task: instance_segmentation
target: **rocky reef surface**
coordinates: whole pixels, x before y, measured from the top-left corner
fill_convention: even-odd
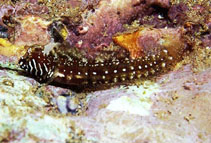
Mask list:
[[[80,142],[112,142],[116,143],[167,142],[177,143],[182,142],[207,143],[211,142],[211,105],[211,74],[210,15],[210,2],[205,0],[196,1],[168,0],[91,0],[56,0],[49,1],[41,0],[10,0],[8,1],[0,1],[0,107],[0,142],[50,142],[55,143]],[[35,46],[47,53],[53,53],[57,59],[69,58],[75,60],[83,61],[82,63],[97,61],[103,63],[114,60],[125,58],[130,61],[142,59],[155,55],[162,55],[159,51],[166,50],[174,58],[172,62],[160,63],[151,66],[151,61],[143,62],[148,66],[144,71],[142,78],[130,78],[135,76],[131,75],[138,66],[124,68],[125,63],[121,65],[121,70],[125,69],[131,71],[129,78],[125,79],[124,74],[117,72],[119,80],[115,82],[114,78],[109,79],[109,83],[98,86],[98,82],[91,91],[82,89],[78,94],[67,85],[62,85],[64,72],[54,72],[60,82],[56,84],[47,82],[41,83],[25,73],[18,63],[21,57],[32,51]],[[115,72],[113,64],[112,67],[92,68],[100,72],[105,69]],[[151,74],[157,68],[161,70],[161,74]],[[96,80],[95,75],[91,77],[93,84]],[[95,71],[90,71],[93,75]],[[113,73],[110,77],[115,76]]]

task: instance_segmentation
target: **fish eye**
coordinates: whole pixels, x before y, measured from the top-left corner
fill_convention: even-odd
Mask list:
[[[25,65],[26,61],[26,58],[25,60],[22,56],[18,63],[20,66],[21,67]]]

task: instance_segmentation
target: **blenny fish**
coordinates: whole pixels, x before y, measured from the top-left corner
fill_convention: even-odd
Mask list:
[[[52,82],[64,85],[71,86],[77,86],[81,87],[86,86],[95,86],[101,84],[109,85],[108,84],[127,82],[128,81],[155,76],[168,70],[174,66],[178,61],[182,59],[182,55],[184,52],[184,45],[179,39],[181,38],[174,37],[173,34],[169,34],[169,37],[172,38],[178,39],[178,41],[173,40],[172,44],[169,44],[169,41],[163,43],[168,46],[159,47],[159,45],[156,50],[152,50],[148,49],[144,56],[137,57],[135,58],[131,57],[121,58],[113,60],[106,60],[102,62],[95,60],[91,60],[85,61],[68,56],[59,56],[53,52],[46,54],[42,48],[34,48],[29,50],[19,61],[20,67],[39,81],[42,82]],[[131,43],[134,45],[135,40]],[[124,36],[124,39],[127,39],[127,37]],[[139,34],[139,39],[141,34]]]
[[[46,56],[41,49],[36,49],[32,54],[28,53],[27,57],[22,57],[19,62],[21,68],[40,81],[43,82],[51,81],[71,86],[72,85],[80,86],[87,85],[104,84],[115,83],[129,80],[138,79],[150,76],[156,75],[167,70],[168,68],[172,67],[175,63],[174,61],[176,57],[172,56],[168,50],[164,49],[156,55],[151,55],[136,59],[124,58],[126,59],[117,59],[113,61],[95,62],[93,61],[89,62],[85,62],[78,60],[70,60],[69,58],[61,57],[55,57],[51,54]]]

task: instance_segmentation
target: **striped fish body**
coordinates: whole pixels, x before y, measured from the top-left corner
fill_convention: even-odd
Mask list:
[[[33,52],[28,51],[23,58],[22,56],[21,59],[19,61],[20,68],[21,68],[30,75],[35,78],[39,81],[41,82],[45,82],[49,81],[52,77],[54,73],[56,62],[55,63],[55,58],[49,55],[44,55],[40,48],[35,48]]]
[[[36,49],[32,52],[28,52],[24,57],[20,59],[19,63],[21,68],[31,75],[37,79],[42,82],[53,81],[53,82],[69,86],[85,86],[87,85],[92,86],[100,84],[109,84],[128,81],[136,79],[145,78],[152,76],[154,76],[169,70],[173,66],[174,66],[178,58],[177,54],[173,53],[168,49],[164,49],[160,51],[153,55],[150,55],[135,59],[130,59],[128,58],[111,61],[99,62],[91,61],[85,62],[78,60],[69,59],[65,57],[59,57],[52,54],[47,55],[43,54],[42,49]]]

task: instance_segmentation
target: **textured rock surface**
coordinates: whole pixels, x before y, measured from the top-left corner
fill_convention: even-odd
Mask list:
[[[24,76],[17,72],[20,70],[16,64],[22,52],[16,52],[20,55],[15,54],[13,45],[1,41],[0,70],[0,142],[16,142],[20,143],[31,142],[48,142],[59,143],[74,142],[78,143],[85,142],[101,143],[105,142],[120,143],[147,143],[145,142],[198,143],[200,142],[207,143],[211,142],[211,74],[211,63],[210,30],[205,28],[210,26],[208,16],[204,18],[207,12],[202,0],[195,2],[196,4],[189,2],[185,3],[189,8],[194,10],[183,13],[179,10],[187,10],[182,4],[178,5],[178,1],[172,0],[171,2],[176,6],[170,6],[168,13],[156,9],[152,7],[138,16],[138,19],[131,25],[124,25],[126,29],[138,27],[142,24],[149,24],[155,28],[169,26],[184,26],[192,46],[192,52],[183,61],[178,64],[174,70],[150,80],[136,81],[136,85],[115,86],[111,89],[85,93],[75,93],[68,89],[45,84],[41,84],[31,78]],[[108,13],[112,10],[107,8],[104,2],[112,0],[102,0],[101,5],[96,6],[99,0],[89,1],[82,0],[82,7],[86,7],[90,3],[94,3],[94,8],[101,8],[100,11],[95,11],[96,15]],[[148,0],[149,4],[164,7],[168,6],[168,0]],[[14,9],[10,6],[3,6],[0,10],[0,17],[6,13],[8,9]],[[21,12],[21,5],[16,8],[20,15],[31,11],[29,8]],[[33,7],[35,13],[39,12],[36,8],[37,0],[26,0],[36,4]],[[74,7],[81,5],[81,3],[71,1],[67,1]],[[102,33],[94,33],[90,30],[90,35],[99,35]],[[92,27],[95,32],[101,31],[96,27]],[[94,21],[98,22],[95,16],[90,16]],[[104,39],[99,41],[92,40],[98,44],[105,40]],[[89,39],[83,38],[89,45]],[[102,27],[102,20],[98,24]],[[115,13],[112,18],[117,18]],[[36,35],[39,37],[46,36],[44,35]],[[112,1],[114,7],[116,1]],[[8,53],[9,48],[13,51]],[[165,19],[170,17],[170,21]],[[110,31],[115,30],[110,27]],[[124,12],[125,9],[119,9]],[[14,71],[8,70],[13,68]],[[112,21],[104,21],[109,23]],[[122,5],[115,5],[118,7]],[[183,22],[183,15],[185,19]],[[136,24],[137,20],[139,24]]]
[[[0,133],[0,140],[4,141],[8,140],[21,142],[28,141],[33,142],[38,141],[66,142],[64,140],[75,140],[69,136],[79,138],[85,142],[89,141],[122,143],[127,142],[176,142],[202,142],[207,143],[211,141],[211,132],[210,127],[211,116],[210,111],[211,97],[211,92],[210,88],[211,84],[211,69],[209,68],[198,73],[193,73],[189,64],[177,70],[169,73],[158,78],[156,82],[144,81],[140,87],[132,86],[116,88],[103,91],[94,92],[88,94],[83,104],[86,104],[88,110],[83,112],[80,116],[74,116],[67,114],[67,109],[63,110],[63,114],[58,111],[57,106],[59,106],[60,111],[66,107],[61,104],[56,104],[55,100],[61,100],[58,97],[65,93],[73,96],[72,92],[67,90],[50,86],[40,90],[38,88],[39,84],[31,79],[19,76],[15,72],[11,72],[3,70],[0,71],[1,80],[0,95],[0,111],[1,117],[0,124],[1,128]]]

